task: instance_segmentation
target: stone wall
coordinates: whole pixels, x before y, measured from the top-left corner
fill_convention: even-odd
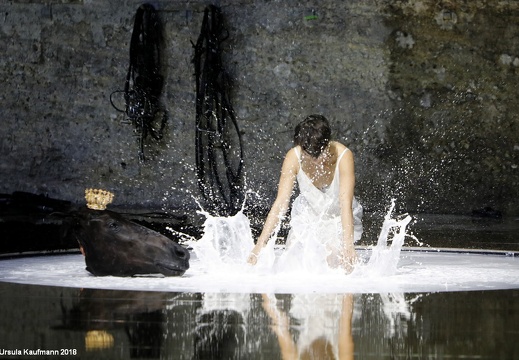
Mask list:
[[[393,15],[386,20],[392,32],[386,43],[391,50],[388,62],[390,69],[389,91],[394,101],[393,114],[387,126],[386,140],[379,158],[385,165],[390,164],[399,171],[392,173],[391,187],[407,193],[407,206],[437,212],[453,211],[463,212],[469,209],[487,206],[514,213],[518,210],[517,201],[519,147],[518,106],[517,101],[518,89],[516,83],[519,72],[519,43],[515,40],[519,35],[519,4],[511,1],[442,1],[440,6],[434,6],[433,2],[402,2],[388,9]]]
[[[248,188],[260,194],[254,200],[267,207],[273,198],[282,158],[291,145],[293,127],[308,113],[322,113],[330,119],[337,139],[351,147],[356,159],[357,194],[369,212],[385,209],[394,196],[402,210],[413,212],[463,213],[489,206],[509,214],[519,214],[517,174],[519,151],[517,80],[519,69],[519,5],[514,1],[338,1],[224,0],[213,2],[222,8],[229,34],[224,46],[224,65],[232,80],[231,98],[243,139]],[[0,75],[2,80],[0,117],[0,192],[27,191],[82,203],[85,187],[101,187],[115,192],[114,205],[154,209],[179,209],[196,206],[192,196],[199,197],[194,170],[195,103],[193,45],[199,34],[206,1],[156,1],[165,32],[166,85],[163,100],[170,115],[164,137],[161,141],[149,140],[146,145],[147,162],[140,162],[134,128],[110,105],[110,93],[123,88],[129,61],[128,53],[134,15],[141,2],[131,0],[16,0],[0,4]]]

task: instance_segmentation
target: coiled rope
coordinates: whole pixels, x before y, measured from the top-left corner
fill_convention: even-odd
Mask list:
[[[138,9],[136,13],[130,46],[130,62],[125,83],[124,90],[116,90],[110,96],[111,105],[117,110],[126,114],[127,118],[134,126],[139,139],[139,158],[144,162],[144,141],[149,135],[156,140],[162,139],[168,116],[166,109],[162,106],[160,99],[164,83],[164,79],[161,73],[161,54],[163,35],[157,11],[151,4],[143,4]],[[124,93],[125,109],[120,109],[114,104],[113,96],[118,93]]]
[[[241,209],[244,198],[243,163],[243,153],[241,136],[237,123],[235,113],[229,100],[228,91],[230,84],[228,77],[223,68],[221,43],[228,38],[227,31],[224,27],[222,13],[218,7],[211,5],[205,8],[201,32],[194,47],[194,62],[196,84],[196,168],[198,186],[206,202],[207,210],[215,215],[224,216],[234,215]]]

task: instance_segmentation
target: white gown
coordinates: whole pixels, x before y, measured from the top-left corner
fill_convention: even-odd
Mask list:
[[[301,157],[297,147],[295,149],[300,165],[297,177],[300,192],[294,201],[291,212],[290,231],[287,238],[286,250],[278,261],[279,267],[286,270],[295,270],[301,266],[307,270],[318,271],[320,267],[324,270],[328,267],[336,268],[340,263],[342,236],[341,214],[339,200],[339,163],[345,153],[350,150],[345,149],[338,157],[333,179],[330,185],[323,190],[316,188],[301,166]],[[352,206],[354,222],[354,241],[358,241],[362,234],[362,207],[354,197]]]

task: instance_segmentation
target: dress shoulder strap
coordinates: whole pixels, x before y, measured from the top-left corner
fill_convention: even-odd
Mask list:
[[[343,150],[339,156],[337,160],[337,164],[336,166],[338,167],[341,160],[344,154],[348,151],[350,150],[347,148]]]
[[[294,150],[298,159],[299,163],[301,163],[301,155],[297,146],[293,148],[295,149]]]
[[[340,162],[344,154],[348,151],[350,150],[347,148],[343,150],[339,156],[337,162]]]

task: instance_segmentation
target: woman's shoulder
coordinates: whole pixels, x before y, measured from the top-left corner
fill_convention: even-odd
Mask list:
[[[285,156],[285,162],[291,163],[294,164],[299,164],[299,160],[300,154],[301,151],[299,146],[294,146],[296,147],[293,147],[289,150],[288,151]]]
[[[298,145],[289,149],[285,156],[285,157],[289,157],[299,159],[300,155],[302,151],[301,147]]]
[[[297,174],[300,166],[299,163],[298,157],[293,147],[286,153],[284,160],[283,159],[282,172],[284,174]]]
[[[343,144],[339,143],[340,142],[335,142],[334,144],[338,161],[339,166],[345,166],[353,163],[353,154],[350,149]]]
[[[343,153],[344,151],[349,150],[345,145],[337,141],[331,141],[330,143],[333,148],[335,151],[337,155],[339,155]]]

